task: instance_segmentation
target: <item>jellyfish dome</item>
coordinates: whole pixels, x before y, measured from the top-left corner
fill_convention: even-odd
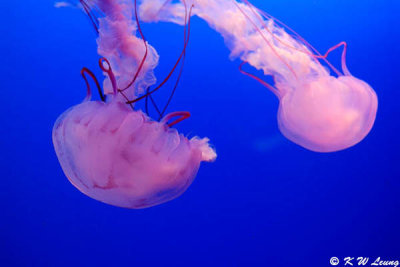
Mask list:
[[[53,133],[53,141],[58,158],[64,172],[72,184],[85,194],[97,200],[116,206],[128,208],[143,208],[153,206],[175,198],[182,194],[189,186],[195,177],[202,161],[213,161],[216,156],[215,152],[208,144],[208,138],[200,139],[196,137],[189,140],[175,129],[168,127],[165,121],[157,122],[151,119],[141,111],[133,111],[124,103],[113,101],[106,103],[98,101],[87,101],[68,110],[60,116],[54,126]]]
[[[331,152],[345,149],[354,145],[363,140],[370,131],[375,121],[378,103],[376,93],[367,83],[351,75],[346,65],[347,44],[343,42],[329,49],[323,56],[303,38],[286,25],[265,12],[255,7],[247,0],[240,1],[234,0],[192,0],[194,7],[193,13],[204,20],[223,36],[233,58],[239,57],[243,62],[240,68],[241,72],[257,80],[274,93],[280,100],[278,115],[278,124],[282,133],[293,142],[310,150],[320,152]],[[161,0],[143,0],[141,6],[141,14],[144,20],[151,21],[166,21],[183,24],[182,10],[185,0],[179,3]],[[326,59],[330,52],[342,46],[344,47],[342,58],[342,71],[338,70]],[[241,69],[245,62],[269,76],[273,77],[274,85],[269,85],[260,78]],[[154,12],[154,6],[158,7],[158,12]]]
[[[187,112],[173,112],[164,116],[165,111],[170,101],[159,114],[159,121],[149,118],[146,104],[146,113],[135,108],[135,103],[143,98],[153,100],[152,95],[167,81],[171,74],[158,86],[150,92],[150,88],[156,81],[153,71],[158,63],[158,54],[145,40],[140,27],[135,5],[129,0],[112,1],[108,0],[85,1],[81,0],[80,4],[91,20],[98,35],[98,51],[101,56],[100,67],[106,76],[102,89],[93,72],[84,67],[81,72],[87,86],[87,96],[83,102],[64,112],[57,120],[53,128],[52,138],[56,153],[64,173],[72,184],[83,193],[92,198],[111,205],[136,209],[154,206],[178,197],[190,186],[198,171],[201,162],[215,160],[216,154],[213,148],[208,144],[209,139],[194,137],[189,139],[171,127],[191,115]],[[92,77],[100,94],[101,101],[91,101],[91,90],[87,75]],[[189,36],[185,33],[185,41],[184,48],[173,70],[183,57]],[[96,17],[95,11],[101,13],[102,17]],[[146,89],[146,95],[139,96]]]
[[[280,105],[278,113],[278,122],[281,132],[290,140],[308,149],[319,152],[331,152],[345,149],[359,143],[370,131],[374,123],[377,109],[377,98],[375,93],[371,87],[366,83],[352,76],[342,76],[337,78],[330,76],[326,76],[304,81],[294,88],[290,88],[286,85],[281,86],[277,83],[276,87],[285,92],[280,99]]]

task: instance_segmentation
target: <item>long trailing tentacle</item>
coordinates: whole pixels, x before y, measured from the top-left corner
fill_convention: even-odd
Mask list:
[[[287,67],[297,80],[297,78],[298,78],[296,73],[292,67],[291,67],[287,61],[282,58],[273,46],[269,40],[268,42],[268,40],[262,31],[257,25],[250,17],[240,6],[236,1],[237,0],[232,0],[239,10],[248,21],[253,25],[254,29],[258,32],[265,42],[270,48],[278,59]]]
[[[282,96],[280,91],[271,85],[264,81],[260,78],[243,70],[243,66],[248,62],[244,61],[240,64],[239,69],[239,71],[243,74],[257,81],[262,84],[262,85],[266,87],[272,92],[279,98],[283,97]]]
[[[149,96],[145,98],[145,111],[147,115],[149,115],[148,100],[149,98],[152,103],[159,116],[161,115],[161,113],[155,101],[151,95],[147,95]],[[148,87],[146,91],[146,93],[148,93],[150,89],[150,87]]]
[[[151,101],[159,116],[158,120],[163,122],[170,127],[171,127],[190,117],[190,112],[174,112],[169,114],[164,117],[164,115],[175,93],[183,72],[184,61],[186,57],[186,49],[189,42],[190,34],[190,20],[194,4],[190,8],[189,14],[188,16],[186,1],[182,0],[184,4],[185,8],[184,44],[183,49],[178,59],[170,72],[164,80],[153,90],[147,89],[146,94],[134,100],[129,101],[124,92],[135,83],[145,63],[148,53],[148,47],[146,39],[141,28],[137,8],[137,0],[135,0],[135,17],[139,33],[145,46],[145,53],[133,78],[129,84],[123,88],[119,88],[110,63],[106,58],[100,58],[99,65],[103,72],[107,73],[112,85],[114,95],[119,92],[126,99],[127,103],[133,108],[133,104],[141,99],[146,98],[145,108],[148,115],[148,98]],[[160,89],[172,76],[179,64],[180,62],[181,65],[177,79],[167,102],[161,112],[153,98],[152,94]],[[88,74],[94,80],[99,92],[101,100],[105,102],[105,97],[102,92],[101,87],[96,77],[89,69],[83,68],[81,72],[87,86],[87,95],[85,99],[87,102],[91,97],[91,91],[88,79],[85,74]],[[85,12],[88,16],[96,32],[99,33],[99,23],[97,18],[93,13],[89,4],[83,0],[79,0]],[[179,117],[179,118],[170,123],[166,123],[174,117]]]
[[[89,18],[97,34],[99,34],[99,22],[97,18],[93,13],[91,7],[83,0],[79,0],[85,12]]]
[[[341,60],[343,74],[341,73],[332,66],[331,68],[334,69],[336,73],[340,76],[344,75],[348,76],[352,76],[350,72],[347,67],[346,61],[347,47],[347,43],[343,41],[343,42],[340,43],[332,47],[323,55],[319,54],[320,55],[315,57],[318,58],[323,59],[327,59],[330,53],[342,46],[343,46],[343,50]],[[276,88],[264,81],[260,78],[243,70],[243,66],[248,62],[244,61],[240,64],[239,69],[239,71],[243,74],[250,77],[269,89],[270,90],[279,98],[283,97],[282,96],[282,92],[281,94]],[[330,61],[325,60],[328,62]]]
[[[342,76],[343,74],[334,67],[327,59],[328,55],[339,47],[343,45],[345,50],[342,56],[342,66],[344,75],[349,75],[349,72],[345,63],[345,59],[347,46],[346,42],[342,42],[332,47],[323,55],[315,48],[309,43],[299,34],[291,28],[282,22],[266,12],[261,10],[253,5],[247,0],[242,0],[247,4],[254,15],[258,18],[259,22],[263,25],[263,29],[264,29],[277,41],[285,46],[308,55],[316,59],[320,59],[324,61],[338,76]],[[314,52],[313,53],[306,49],[303,50],[292,46],[288,44],[283,41],[276,35],[271,32],[265,23],[261,16],[269,20],[272,20],[293,34],[293,36],[303,43],[307,48]]]
[[[183,50],[180,55],[174,66],[171,70],[170,72],[164,80],[155,88],[149,92],[142,96],[135,99],[127,102],[127,104],[132,104],[137,102],[143,99],[159,90],[169,79],[172,75],[182,59],[184,55],[189,41],[190,33],[190,19],[189,19],[188,24],[188,29],[189,29],[187,37],[187,41],[184,46]],[[191,17],[193,7],[195,6],[193,4],[190,9],[189,16],[189,18]]]
[[[171,102],[176,91],[178,85],[180,81],[183,72],[185,57],[186,59],[186,53],[184,53],[182,59],[182,61],[178,76],[172,91],[162,111],[159,110],[153,98],[149,93],[149,87],[146,92],[145,105],[145,109],[147,114],[149,114],[148,107],[148,99],[150,98],[153,105],[157,112],[159,117],[158,120],[159,121],[162,119],[165,114],[167,109]],[[184,36],[184,47],[187,41],[187,32],[188,22],[187,24],[188,18],[187,5],[185,0],[182,0],[183,3],[185,8],[185,15]],[[169,1],[166,1],[163,6],[158,12],[160,12],[162,9]]]
[[[145,100],[145,111],[147,115],[149,115],[148,102],[148,97],[146,97]],[[150,88],[149,86],[146,90],[146,94],[149,92]]]
[[[259,9],[253,5],[247,0],[242,1],[249,6],[252,13],[257,17],[259,21],[262,25],[262,29],[258,28],[254,22],[250,20],[250,21],[263,37],[269,46],[269,43],[263,35],[261,30],[264,29],[278,42],[290,48],[308,55],[312,57],[317,60],[319,59],[324,61],[338,76],[346,75],[351,76],[346,64],[347,42],[342,42],[332,47],[323,55],[296,32],[288,26],[282,22],[265,12]],[[309,49],[314,52],[312,52],[306,49],[303,50],[292,46],[286,43],[277,36],[273,34],[266,24],[262,17],[267,19],[276,22],[281,26],[287,29],[300,41]],[[341,46],[344,47],[341,60],[343,74],[334,67],[327,59],[329,54]],[[260,78],[243,70],[243,65],[247,63],[245,61],[240,64],[239,69],[241,73],[254,79],[270,90],[279,97],[281,97],[281,93],[274,87],[264,81]],[[241,12],[249,19],[248,15],[242,10],[235,0],[233,0]]]
[[[149,95],[149,97],[153,105],[159,116],[161,116],[161,114],[160,110],[157,105],[155,101],[152,96],[153,95]]]
[[[165,114],[167,109],[170,104],[175,93],[183,73],[185,58],[186,60],[186,52],[184,49],[183,53],[184,52],[181,65],[179,72],[178,77],[175,84],[173,89],[168,100],[161,113],[160,115],[159,113],[159,120],[161,120],[164,115]],[[185,0],[182,0],[183,4],[184,2],[185,12],[185,17],[184,36],[184,47],[187,42],[189,41],[187,39],[188,37],[187,31],[188,33],[190,30],[190,25],[188,25],[188,18],[187,5]]]
[[[145,46],[145,53],[141,62],[133,78],[129,84],[125,87],[123,89],[119,89],[119,91],[124,91],[126,90],[134,84],[138,77],[143,67],[147,57],[148,53],[148,47],[146,39],[141,29],[139,18],[137,10],[137,0],[134,1],[135,9],[135,17],[139,33],[142,39]]]
[[[135,17],[139,33],[143,41],[145,48],[145,53],[133,78],[129,84],[123,88],[119,88],[117,84],[115,83],[117,91],[122,92],[126,90],[134,84],[138,77],[145,63],[148,53],[148,47],[146,39],[143,33],[140,25],[138,13],[137,8],[137,0],[135,0]],[[87,0],[79,0],[85,12],[88,16],[91,21],[93,26],[98,34],[99,34],[99,22],[97,18],[94,14],[91,7],[87,2]],[[110,63],[107,60],[107,64],[111,67]],[[105,59],[103,58],[104,59],[99,59],[101,60]]]

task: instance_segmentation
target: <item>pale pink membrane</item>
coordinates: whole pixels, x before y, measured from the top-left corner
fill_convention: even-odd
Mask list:
[[[156,78],[153,71],[158,64],[159,56],[154,48],[149,44],[141,39],[139,34],[135,16],[134,0],[93,0],[87,1],[94,9],[98,9],[105,15],[99,19],[99,36],[97,40],[99,54],[110,62],[113,71],[118,85],[118,89],[122,90],[128,99],[133,99],[140,94],[144,92],[150,86],[156,83]],[[113,89],[110,80],[106,78],[104,81],[104,88],[105,94],[113,94]],[[145,59],[139,73],[138,70],[144,58]],[[136,76],[135,82],[129,86]]]
[[[344,56],[342,62],[344,75],[338,72],[338,77],[332,76],[327,68],[322,66],[315,55],[311,52],[311,48],[300,36],[294,37],[287,33],[283,27],[277,25],[272,17],[254,7],[247,0],[243,3],[232,0],[192,0],[185,3],[194,5],[193,14],[199,16],[224,37],[226,43],[230,49],[232,58],[238,57],[264,73],[273,76],[276,88],[267,85],[277,96],[280,100],[280,105],[278,113],[278,121],[281,132],[290,140],[308,149],[319,152],[330,152],[345,149],[354,145],[363,140],[370,131],[375,121],[378,103],[376,93],[367,83],[352,76],[347,69]],[[178,2],[159,0],[143,0],[140,7],[140,14],[142,19],[149,22],[166,21],[183,24],[184,20],[183,4]]]
[[[216,157],[215,151],[209,146],[207,138],[201,139],[195,137],[190,140],[165,124],[153,121],[140,111],[132,111],[126,104],[116,101],[105,103],[94,101],[87,101],[68,110],[58,118],[53,130],[53,141],[58,158],[64,172],[72,184],[85,194],[99,201],[120,207],[131,208],[143,208],[153,206],[174,199],[180,195],[189,187],[196,175],[201,161],[213,161]]]
[[[168,126],[168,120],[174,115],[167,115],[161,122],[153,121],[142,112],[132,110],[120,93],[117,93],[115,79],[111,77],[105,81],[105,93],[109,94],[107,103],[90,100],[90,89],[84,102],[67,110],[57,120],[53,129],[53,141],[57,156],[64,172],[72,184],[85,194],[104,203],[127,208],[144,208],[156,205],[178,197],[189,187],[196,175],[202,161],[214,161],[217,153],[209,146],[207,137],[202,139],[196,137],[189,139]],[[118,89],[129,84],[142,63],[144,64],[135,81],[124,93],[134,97],[155,82],[153,71],[158,61],[158,55],[150,45],[146,44],[149,50],[144,62],[145,47],[143,40],[135,35],[137,24],[131,19],[133,7],[130,0],[97,0],[88,2],[92,8],[100,9],[106,15],[100,21],[98,45],[100,54],[108,59],[113,70],[115,74]],[[113,76],[108,65],[103,65],[104,69],[109,71],[107,75]]]

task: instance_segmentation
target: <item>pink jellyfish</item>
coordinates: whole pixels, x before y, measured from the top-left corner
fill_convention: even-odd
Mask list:
[[[268,14],[256,8],[246,0],[239,2],[235,0],[192,0],[194,6],[193,13],[206,21],[210,26],[223,35],[226,42],[231,51],[231,57],[239,57],[244,61],[240,68],[241,72],[259,81],[274,93],[280,100],[278,115],[278,122],[281,132],[290,140],[310,150],[320,152],[331,152],[345,149],[354,145],[363,140],[370,131],[374,123],[377,110],[377,96],[373,89],[365,82],[352,76],[346,66],[346,53],[347,45],[343,42],[329,50],[326,54],[322,55],[300,36],[288,27]],[[161,0],[143,0],[140,9],[141,18],[146,21],[168,21],[184,25],[184,4]],[[270,85],[253,75],[242,70],[242,65],[246,63],[274,78],[275,86]],[[342,58],[342,72],[336,69],[327,59],[329,53],[340,46],[344,47]],[[327,67],[334,71],[333,77]],[[321,61],[328,66],[322,66]]]
[[[132,99],[156,82],[153,71],[158,61],[158,54],[144,39],[136,13],[136,20],[131,20],[135,7],[127,0],[97,0],[88,2],[81,1],[81,6],[90,17],[99,35],[98,41],[99,53],[106,58],[100,59],[100,67],[108,76],[104,83],[104,89],[106,96],[102,94],[100,85],[92,72],[85,68],[81,71],[89,90],[84,102],[67,110],[57,120],[53,129],[53,141],[56,153],[65,174],[73,185],[86,195],[102,202],[125,208],[143,208],[156,205],[178,197],[189,187],[197,173],[201,162],[215,160],[217,153],[209,146],[207,137],[202,139],[195,137],[190,140],[171,127],[191,115],[187,112],[175,112],[165,116],[160,112],[161,121],[151,120],[143,111],[132,109],[134,103],[144,98],[151,98],[151,94],[159,89],[168,79],[184,55],[185,49],[169,75],[158,87],[152,90],[148,89],[144,96]],[[86,75],[93,77],[103,101],[91,101],[91,91]],[[185,30],[185,48],[189,38],[189,30]],[[98,19],[96,14],[101,12],[106,16]],[[140,33],[141,39],[135,36],[136,30]]]

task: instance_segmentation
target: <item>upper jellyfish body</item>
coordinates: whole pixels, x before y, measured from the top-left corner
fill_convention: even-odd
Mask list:
[[[156,78],[154,74],[154,70],[158,64],[159,56],[156,50],[146,41],[140,37],[138,25],[135,19],[135,8],[132,0],[93,0],[92,5],[100,10],[105,15],[99,19],[99,23],[97,43],[98,47],[98,54],[105,58],[109,61],[119,87],[123,91],[127,98],[131,99],[144,92],[149,86],[156,84]],[[113,86],[109,79],[104,79],[104,90],[105,94],[113,94]]]

